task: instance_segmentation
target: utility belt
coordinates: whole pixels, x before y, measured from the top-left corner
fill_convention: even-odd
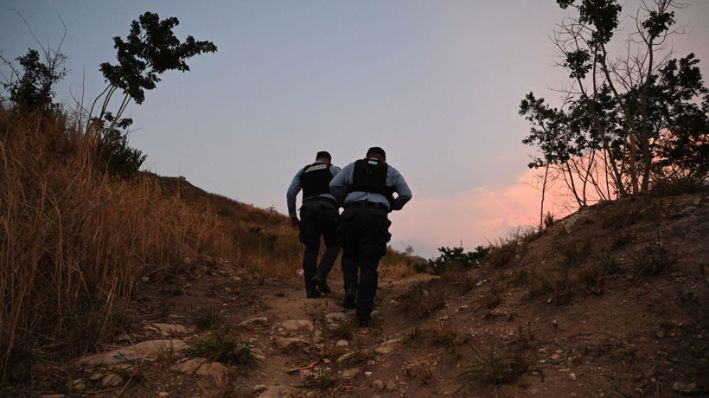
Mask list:
[[[348,202],[344,204],[344,208],[369,208],[380,209],[389,212],[389,207],[383,203],[373,202],[360,200],[358,201],[354,201]]]
[[[304,198],[303,200],[303,204],[308,203],[322,202],[329,203],[335,206],[335,207],[339,207],[339,205],[337,201],[331,198],[320,196],[312,196],[314,197]]]

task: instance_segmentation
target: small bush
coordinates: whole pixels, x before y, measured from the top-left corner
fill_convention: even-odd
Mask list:
[[[481,260],[486,257],[490,249],[479,245],[474,251],[465,252],[463,247],[442,247],[438,249],[440,253],[439,257],[429,261],[429,266],[434,274],[439,275],[452,271],[456,271],[467,270],[478,266]]]
[[[426,284],[422,283],[415,284],[400,296],[399,300],[402,304],[402,310],[407,316],[413,319],[422,319],[437,311],[445,306],[445,291],[440,284],[435,282]]]

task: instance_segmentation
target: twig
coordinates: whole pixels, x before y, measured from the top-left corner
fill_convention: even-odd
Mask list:
[[[294,373],[298,371],[312,368],[317,365],[320,361],[320,359],[317,360],[307,365],[300,367],[293,368],[286,370],[286,373],[290,374]]]

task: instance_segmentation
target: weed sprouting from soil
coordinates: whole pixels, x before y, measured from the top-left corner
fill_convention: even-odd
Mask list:
[[[253,368],[259,363],[253,351],[254,346],[250,343],[238,340],[228,336],[217,334],[209,339],[192,343],[187,353],[193,357],[201,357],[206,358],[211,361],[232,364],[247,368]]]

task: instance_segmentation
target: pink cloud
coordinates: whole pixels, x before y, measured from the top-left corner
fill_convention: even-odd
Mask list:
[[[392,223],[391,232],[393,236],[392,243],[399,250],[411,245],[416,253],[425,257],[435,256],[437,247],[462,245],[470,251],[477,245],[484,245],[511,234],[520,227],[537,225],[539,221],[540,190],[534,187],[540,185],[537,180],[540,170],[530,170],[520,176],[515,184],[500,188],[477,187],[451,196],[438,196],[415,192],[414,199],[400,212],[396,212],[391,215]],[[548,193],[546,208],[555,210],[555,214],[567,214],[568,210],[564,211],[565,196],[561,186],[561,182]]]

